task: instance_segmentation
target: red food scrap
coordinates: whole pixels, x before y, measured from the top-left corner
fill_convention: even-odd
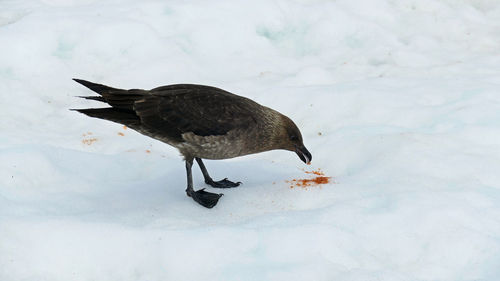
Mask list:
[[[314,178],[306,179],[293,179],[289,181],[285,181],[290,184],[290,188],[299,187],[301,187],[305,189],[310,186],[313,186],[330,183],[331,179],[331,177],[329,177],[325,176],[321,169],[319,169],[315,171],[303,171],[307,174],[311,174],[316,176]]]

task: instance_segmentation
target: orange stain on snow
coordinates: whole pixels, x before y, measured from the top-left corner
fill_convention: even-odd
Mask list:
[[[290,184],[290,188],[300,187],[307,190],[308,187],[314,186],[318,186],[322,187],[319,185],[327,184],[331,182],[332,177],[325,176],[325,174],[320,170],[322,169],[316,169],[318,170],[308,171],[304,171],[305,173],[310,175],[314,175],[314,177],[313,178],[303,179],[297,179],[287,180],[286,182]]]
[[[98,140],[98,139],[94,137],[89,137],[94,133],[90,132],[89,132],[82,134],[82,138],[83,136],[84,138],[82,141],[83,144],[91,146],[89,145],[91,145]]]
[[[84,139],[83,138],[82,143],[90,146],[91,145],[99,139],[96,138],[91,138],[87,139]]]

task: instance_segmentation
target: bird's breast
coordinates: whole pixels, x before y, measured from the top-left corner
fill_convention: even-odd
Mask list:
[[[262,151],[264,140],[258,136],[246,130],[242,131],[238,130],[233,130],[224,135],[200,136],[191,132],[182,134],[182,138],[186,141],[175,145],[182,154],[207,159],[224,159],[237,157]]]
[[[233,134],[230,134],[218,136],[199,136],[191,132],[182,134],[182,138],[186,141],[175,145],[183,155],[188,155],[208,159],[224,159],[236,157],[241,155],[243,141]]]

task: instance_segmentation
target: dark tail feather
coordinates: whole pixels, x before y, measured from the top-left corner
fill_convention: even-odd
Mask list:
[[[82,98],[99,101],[101,102],[105,102],[112,106],[112,107],[124,110],[133,110],[134,102],[143,98],[146,93],[146,91],[138,89],[126,90],[113,88],[108,86],[87,81],[79,79],[72,79],[81,84],[95,92],[101,95],[103,97],[89,96],[79,96]]]
[[[103,102],[107,102],[103,97],[97,96],[77,96],[77,97],[86,99],[98,101]]]
[[[134,127],[134,125],[140,124],[140,119],[133,111],[117,109],[118,108],[93,108],[89,109],[70,109],[79,112],[91,117],[103,119],[107,120],[126,125],[132,128]]]
[[[104,85],[95,83],[80,79],[72,79],[75,81],[81,84],[95,92],[101,94],[105,92],[116,91],[124,91],[119,89],[114,88]]]

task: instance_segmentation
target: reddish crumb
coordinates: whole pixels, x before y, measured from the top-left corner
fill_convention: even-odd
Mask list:
[[[124,136],[124,133],[120,132],[118,132],[118,135],[123,136]]]
[[[317,171],[303,171],[308,174],[312,174],[320,176],[324,176],[324,174],[321,170],[319,167]]]
[[[82,140],[82,143],[90,146],[91,145],[98,140],[96,139],[98,138],[92,138],[90,139],[86,139]]]
[[[128,127],[124,125],[123,128],[125,131]]]
[[[151,153],[151,151],[149,150],[145,150],[146,153]]]
[[[295,179],[291,180],[295,183],[296,186],[310,186],[314,184],[316,184],[316,185],[329,183],[331,177],[319,176],[312,179]]]
[[[310,179],[293,179],[289,181],[285,181],[290,184],[290,188],[299,187],[300,187],[307,190],[307,187],[321,185],[330,183],[331,179],[331,177],[329,177],[325,176],[321,169],[319,169],[315,171],[303,171],[307,174],[311,174],[316,176],[315,177]]]

